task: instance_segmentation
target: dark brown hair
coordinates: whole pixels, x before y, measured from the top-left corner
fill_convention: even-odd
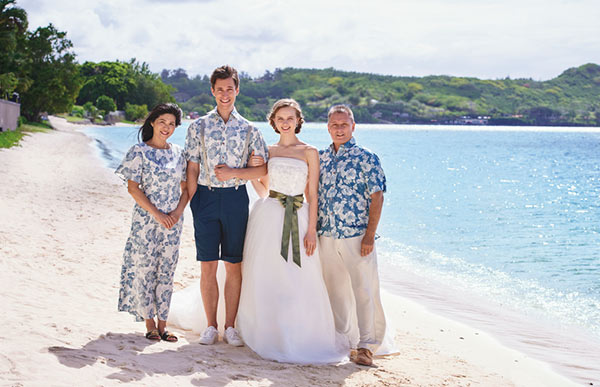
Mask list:
[[[217,79],[225,79],[232,78],[234,82],[236,89],[240,88],[239,87],[239,80],[238,73],[236,69],[228,65],[224,65],[215,69],[212,74],[210,78],[211,88],[214,89]]]
[[[172,103],[163,103],[155,106],[145,119],[144,124],[140,128],[138,134],[138,140],[141,135],[141,140],[144,142],[149,141],[153,136],[153,130],[152,123],[160,116],[164,114],[170,114],[174,115],[175,119],[175,127],[179,126],[181,122],[182,112],[180,108],[176,104]]]
[[[296,116],[298,121],[295,131],[296,134],[300,132],[302,125],[305,121],[302,111],[298,102],[293,99],[287,98],[289,99],[281,99],[275,102],[271,109],[270,113],[267,115],[267,119],[277,134],[279,132],[274,121],[276,113],[280,109],[285,107],[289,107],[293,108],[296,112]]]

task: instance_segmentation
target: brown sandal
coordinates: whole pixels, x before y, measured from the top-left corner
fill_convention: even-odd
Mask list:
[[[158,329],[154,329],[152,330],[147,332],[145,335],[146,338],[153,341],[159,341],[161,340],[161,336],[159,333]]]

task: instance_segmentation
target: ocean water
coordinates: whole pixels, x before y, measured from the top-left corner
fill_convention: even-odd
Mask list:
[[[433,310],[487,331],[509,345],[548,362],[560,372],[582,383],[600,383],[600,131],[580,131],[576,128],[564,128],[553,131],[531,128],[478,128],[381,125],[358,125],[355,134],[358,143],[379,154],[387,179],[384,209],[378,232],[378,245],[383,285],[391,291],[417,300]],[[135,127],[99,127],[86,129],[85,133],[91,136],[109,167],[116,167],[129,147],[137,141]],[[326,147],[331,142],[325,125],[308,123],[298,137],[320,148]],[[278,135],[265,123],[257,123],[268,143],[275,143]],[[188,122],[177,128],[171,140],[183,146]]]

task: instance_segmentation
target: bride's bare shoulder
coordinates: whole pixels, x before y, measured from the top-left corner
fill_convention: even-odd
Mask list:
[[[306,155],[314,154],[318,154],[318,149],[315,147],[309,144],[303,144],[302,147],[303,150]]]
[[[318,151],[317,150],[317,148],[310,144],[302,142],[300,142],[296,145],[298,149],[299,149],[306,152],[312,150]]]

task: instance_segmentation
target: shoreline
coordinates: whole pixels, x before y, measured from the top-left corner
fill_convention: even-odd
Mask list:
[[[119,272],[123,247],[129,231],[132,200],[117,177],[103,165],[91,139],[63,120],[52,117],[52,123],[58,129],[49,133],[37,133],[24,139],[21,147],[0,151],[0,163],[4,166],[1,209],[4,221],[0,230],[0,256],[6,269],[0,275],[6,288],[3,295],[8,299],[9,318],[5,332],[18,332],[20,335],[6,335],[0,343],[3,375],[0,379],[15,384],[57,384],[66,379],[71,384],[115,384],[134,380],[148,385],[181,384],[221,385],[245,380],[251,385],[283,385],[291,379],[300,385],[465,385],[477,383],[485,385],[567,385],[575,383],[551,370],[549,365],[502,345],[491,336],[461,323],[434,314],[421,304],[399,296],[385,296],[386,313],[396,325],[396,345],[401,354],[378,359],[376,368],[363,368],[350,363],[339,365],[303,366],[276,363],[260,359],[247,348],[230,348],[224,344],[207,347],[196,344],[197,337],[187,331],[182,334],[179,343],[159,343],[150,345],[142,336],[143,324],[134,322],[130,316],[116,311]],[[177,290],[191,284],[199,278],[199,267],[195,261],[191,215],[187,209],[179,261],[175,277]]]
[[[394,271],[394,278],[383,275],[382,284],[388,292],[408,299],[424,307],[432,313],[482,331],[496,339],[501,344],[546,363],[555,371],[583,385],[600,385],[600,354],[597,350],[600,345],[600,340],[584,327],[550,319],[545,315],[520,310],[471,291],[416,274],[405,269]]]

